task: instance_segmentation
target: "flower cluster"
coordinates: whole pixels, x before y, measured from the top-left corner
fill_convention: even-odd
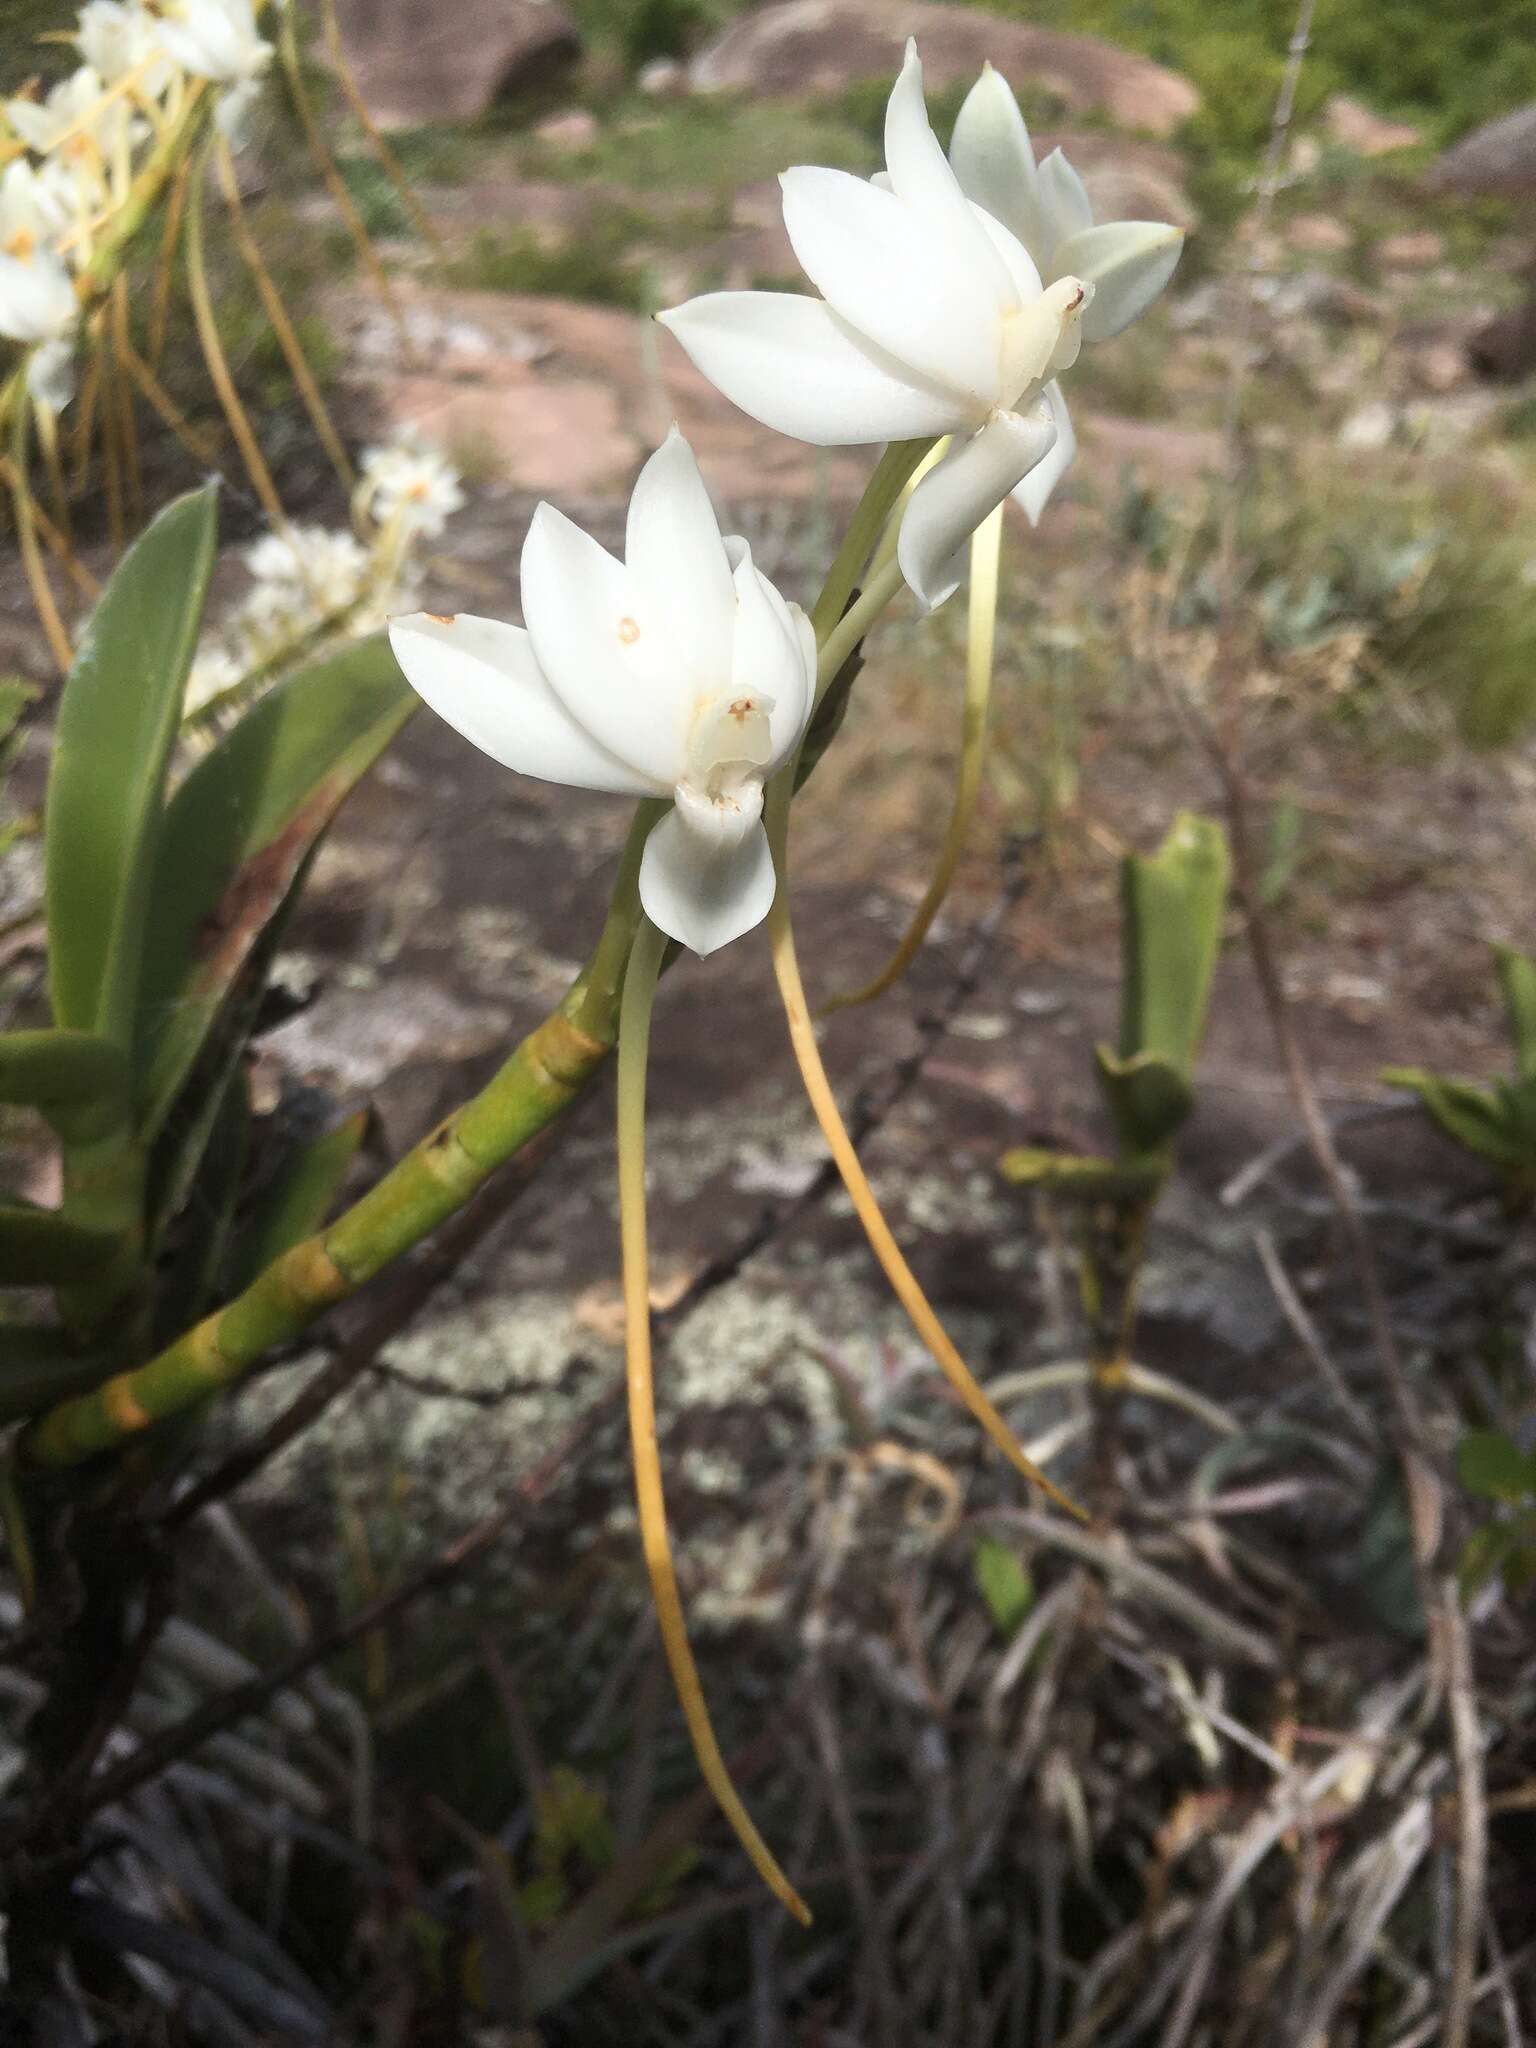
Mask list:
[[[389,618],[418,600],[422,543],[441,534],[447,518],[464,503],[459,475],[442,456],[406,438],[364,450],[354,508],[357,531],[305,524],[267,533],[245,549],[244,561],[252,582],[244,598],[198,651],[188,682],[185,713],[194,720],[222,700],[238,700],[252,674],[272,674],[295,652],[336,635],[357,636],[379,630]]]
[[[885,121],[886,169],[871,180],[816,166],[791,169],[781,177],[786,230],[818,297],[759,291],[709,293],[659,316],[704,374],[745,411],[778,431],[818,445],[949,440],[948,451],[921,476],[901,518],[896,557],[911,591],[930,610],[954,592],[968,540],[1011,493],[1035,521],[1076,448],[1060,381],[1084,345],[1113,337],[1150,305],[1171,277],[1183,239],[1175,226],[1145,222],[1095,223],[1083,182],[1058,149],[1038,164],[1012,89],[989,65],[967,97],[947,155],[929,124],[916,45],[910,43]],[[643,470],[630,511],[629,560],[623,567],[546,505],[539,509],[522,561],[526,631],[475,618],[396,620],[392,638],[405,675],[437,712],[509,768],[582,787],[674,796],[673,810],[655,827],[646,851],[646,912],[667,934],[704,953],[763,920],[774,893],[758,824],[763,780],[782,759],[813,701],[773,666],[747,611],[804,625],[751,567],[742,542],[720,539],[690,451],[675,434]],[[407,504],[390,464],[374,464],[364,481],[377,506]],[[655,524],[669,493],[678,526],[668,563]]]
[[[73,349],[80,308],[77,284],[100,238],[129,199],[142,155],[177,120],[192,81],[204,81],[219,91],[216,118],[227,134],[237,130],[273,52],[257,31],[253,0],[159,0],[153,9],[139,0],[85,0],[72,38],[82,63],[43,98],[17,95],[0,106],[0,158],[11,155],[0,180],[0,336],[32,349],[26,376],[32,396],[56,410],[70,397]]]

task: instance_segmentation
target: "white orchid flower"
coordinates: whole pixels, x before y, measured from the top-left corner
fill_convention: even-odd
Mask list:
[[[72,332],[80,308],[66,264],[49,245],[69,216],[69,201],[59,194],[55,183],[22,161],[14,161],[0,177],[0,336],[27,344],[52,341]]]
[[[360,499],[381,527],[396,519],[413,537],[434,538],[442,532],[448,518],[465,503],[459,474],[441,453],[406,440],[367,448],[361,458]]]
[[[915,489],[903,520],[898,551],[905,579],[925,605],[937,605],[957,587],[959,552],[973,529],[1050,453],[1058,429],[1044,389],[1076,356],[1092,285],[1065,276],[1045,287],[1035,262],[1015,234],[967,197],[929,125],[916,46],[911,42],[888,104],[885,128],[886,175],[874,182],[825,168],[795,167],[781,176],[785,224],[796,255],[822,298],[761,291],[707,294],[659,316],[702,372],[743,410],[776,430],[822,446],[954,435],[954,447]]]
[[[102,161],[113,161],[125,148],[134,146],[147,132],[146,124],[136,119],[122,97],[106,97],[103,79],[88,63],[58,83],[41,102],[23,95],[6,100],[4,111],[15,134],[41,157],[56,151],[93,175]]]
[[[258,35],[251,0],[173,0],[160,25],[160,40],[171,57],[189,74],[225,85],[239,86],[260,76],[272,58],[272,46]]]
[[[1118,335],[1154,302],[1169,282],[1182,250],[1184,232],[1171,224],[1142,221],[1094,223],[1092,205],[1082,179],[1059,147],[1037,166],[1026,124],[1008,82],[989,63],[963,103],[951,141],[950,160],[964,193],[1025,246],[1047,284],[1069,277],[1091,283],[1094,294],[1082,314],[1082,339],[1091,344]],[[1073,457],[1077,443],[1059,386],[1053,383],[1045,392],[1058,428],[1055,443],[1046,458],[1025,478],[1014,494],[1034,522]]]
[[[138,71],[137,84],[145,95],[156,98],[169,84],[175,67],[164,53],[160,20],[137,0],[87,0],[80,11],[74,40],[84,64],[94,70],[108,86]]]
[[[814,702],[816,648],[809,622],[755,567],[745,540],[722,537],[691,448],[675,428],[641,470],[630,502],[623,564],[548,503],[538,506],[522,554],[522,600],[527,629],[466,615],[445,618],[419,613],[393,621],[390,639],[405,675],[425,701],[460,733],[510,769],[567,786],[674,800],[645,843],[639,879],[641,906],[661,932],[706,955],[762,922],[772,904],[776,878],[761,815],[763,784],[794,753]]]
[[[71,333],[44,342],[31,350],[26,363],[26,386],[30,398],[56,415],[64,411],[74,397],[76,337]]]

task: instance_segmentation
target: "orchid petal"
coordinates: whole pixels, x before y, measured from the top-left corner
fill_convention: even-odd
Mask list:
[[[526,631],[514,626],[466,614],[446,618],[420,612],[390,621],[390,644],[409,683],[434,711],[475,746],[506,767],[537,778],[583,788],[630,794],[665,793],[600,747],[563,706],[540,669]]]
[[[964,545],[977,526],[1049,452],[1057,432],[1050,406],[1042,400],[1024,414],[997,412],[978,433],[956,445],[916,487],[899,530],[898,554],[903,574],[919,600],[930,611],[944,601],[958,587]]]
[[[950,159],[962,190],[1027,248],[1037,264],[1048,258],[1049,248],[1038,203],[1036,165],[1026,124],[1007,80],[988,63],[962,105],[951,139]]]
[[[0,336],[27,344],[54,338],[73,325],[80,309],[72,283],[62,264],[50,254],[41,252],[26,258],[0,253]]]
[[[1046,243],[1052,247],[1093,225],[1092,204],[1082,179],[1061,150],[1057,147],[1039,165],[1036,189]],[[1058,268],[1051,257],[1050,267]]]
[[[1120,333],[1155,301],[1167,284],[1182,253],[1183,230],[1163,223],[1123,221],[1086,228],[1057,245],[1052,261],[1053,275],[1072,274],[1096,287],[1083,318],[1083,339],[1092,342],[1106,340]]]
[[[924,99],[922,69],[914,40],[908,40],[903,66],[888,101],[884,131],[884,141],[890,185],[899,201],[938,232],[1005,306],[1016,290],[1011,270],[1000,263],[990,237],[982,230],[931,127]]]
[[[1032,525],[1036,525],[1056,486],[1077,454],[1077,439],[1059,383],[1053,381],[1044,388],[1042,396],[1050,411],[1056,430],[1055,442],[1042,459],[1031,468],[1010,494],[1025,512]]]
[[[537,506],[522,554],[522,603],[535,657],[558,698],[595,741],[647,781],[670,789],[679,776],[686,740],[686,723],[697,691],[674,655],[666,628],[654,615],[623,565],[554,507]]]
[[[669,655],[696,688],[716,683],[729,665],[737,599],[717,520],[691,447],[674,425],[663,444],[648,458],[635,483],[628,511],[625,565],[628,579],[642,608],[642,623],[665,633]]]
[[[912,372],[855,331],[822,301],[791,293],[721,292],[699,296],[656,318],[672,332],[701,373],[736,406],[775,431],[815,445],[836,446],[935,436],[959,425],[962,406],[954,395]]]
[[[713,849],[688,829],[675,809],[662,818],[646,839],[639,876],[639,895],[644,912],[659,929],[700,955],[708,955],[764,921],[772,904],[776,883],[771,852],[762,822],[754,823],[736,846]]]
[[[972,211],[1009,272],[1020,304],[1019,311],[1027,312],[1043,288],[1042,276],[1033,256],[1023,242],[1002,222],[978,204],[972,204]]]
[[[896,197],[847,172],[803,166],[781,174],[785,226],[801,266],[829,303],[858,333],[962,401],[986,408],[999,402],[998,349],[1002,317],[1009,303],[995,286],[996,265],[981,271],[949,234]]]
[[[735,571],[737,616],[730,684],[737,696],[763,697],[770,701],[769,734],[775,766],[797,744],[809,715],[816,677],[814,655],[807,667],[804,646],[796,621],[800,607],[790,607],[745,552]]]

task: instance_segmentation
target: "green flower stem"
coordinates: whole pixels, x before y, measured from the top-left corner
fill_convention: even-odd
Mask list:
[[[947,897],[972,823],[986,757],[993,674],[1003,508],[1000,504],[971,537],[967,677],[959,768],[951,816],[934,874],[898,945],[884,967],[864,987],[826,1003],[825,1012],[863,1004],[882,995],[900,979],[916,955]]]
[[[927,440],[890,443],[881,458],[862,497],[810,616],[819,646],[824,646],[848,605],[848,601],[879,542],[887,520],[908,481],[932,444]]]
[[[898,560],[893,555],[875,571],[868,586],[828,630],[824,639],[819,638],[817,697],[818,704],[846,660],[902,587],[903,576]]]
[[[638,871],[643,841],[664,806],[650,801],[638,807],[604,929],[593,956],[562,1005],[525,1038],[486,1087],[413,1148],[370,1192],[327,1228],[289,1250],[232,1301],[193,1327],[156,1358],[50,1410],[22,1434],[17,1453],[23,1469],[60,1469],[120,1444],[152,1423],[184,1411],[242,1377],[270,1348],[298,1336],[319,1314],[349,1296],[463,1205],[488,1175],[566,1108],[600,1068],[616,1041],[624,967],[639,922]]]

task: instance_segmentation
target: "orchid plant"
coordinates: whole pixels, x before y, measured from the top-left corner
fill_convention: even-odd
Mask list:
[[[67,686],[49,808],[54,1027],[0,1051],[0,1088],[53,1114],[66,1154],[66,1202],[56,1221],[60,1330],[36,1333],[41,1366],[14,1458],[20,1478],[68,1470],[227,1386],[430,1231],[567,1104],[618,1046],[617,1129],[629,1408],[642,1538],[667,1655],[703,1773],[756,1867],[792,1913],[809,1914],[743,1807],[722,1759],[688,1643],[666,1518],[653,1398],[645,1198],[645,1089],[653,999],[672,944],[707,955],[764,927],[795,1057],[818,1121],[879,1264],[944,1375],[1017,1471],[1078,1512],[1027,1456],[957,1351],[907,1264],[861,1168],[821,1060],[794,944],[788,885],[791,798],[830,739],[866,633],[905,585],[928,612],[955,592],[969,548],[972,576],[965,747],[945,857],[951,867],[975,798],[990,689],[1003,503],[1011,494],[1037,519],[1074,446],[1060,385],[1082,346],[1119,332],[1164,286],[1179,252],[1177,230],[1146,222],[1093,225],[1081,183],[1058,153],[1037,167],[1017,104],[995,72],[977,82],[947,155],[929,125],[916,47],[910,47],[887,108],[885,172],[871,182],[808,166],[784,173],[785,225],[817,296],[713,293],[661,316],[693,361],[732,401],[776,429],[823,445],[887,443],[810,615],[780,595],[739,537],[723,535],[692,449],[674,428],[634,484],[622,562],[547,503],[537,508],[522,555],[522,624],[410,610],[391,619],[389,645],[413,691],[462,735],[515,773],[640,800],[602,936],[571,993],[484,1088],[333,1222],[323,1222],[339,1176],[330,1171],[259,1263],[221,1250],[200,1260],[194,1322],[165,1344],[166,1313],[151,1306],[168,1209],[144,1204],[163,1147],[219,1033],[250,1028],[236,993],[261,962],[334,806],[403,722],[405,686],[374,667],[369,644],[250,703],[243,681],[347,617],[363,627],[412,593],[420,555],[462,499],[442,459],[407,445],[369,451],[351,481],[355,533],[292,528],[234,407],[229,418],[273,527],[247,554],[254,590],[217,639],[198,641],[213,525],[210,498],[173,506],[124,564]],[[116,85],[74,86],[49,127],[45,155],[86,134],[98,190],[47,173],[58,216],[49,245],[10,254],[17,264],[65,262],[70,219],[130,191],[137,122],[159,135],[205,83],[243,92],[266,63],[248,0],[184,0],[167,14],[92,0],[80,32]],[[110,711],[147,764],[113,845],[90,827],[89,721]],[[45,266],[8,300],[36,350],[65,308]],[[210,751],[174,791],[167,771],[191,672],[191,714],[210,726]],[[192,290],[212,374],[228,398],[200,264],[196,208],[189,217]],[[165,643],[149,677],[126,629],[153,594]],[[197,946],[236,903],[242,918],[213,989]],[[191,835],[219,816],[224,865],[190,863]],[[115,1329],[132,1362],[104,1372],[103,1344]],[[176,585],[175,546],[198,551],[198,574]],[[42,173],[13,165],[18,207]],[[245,902],[258,873],[265,907],[253,928]],[[204,1147],[222,1102],[195,1123]],[[41,1227],[9,1219],[24,1245]],[[111,1100],[97,1118],[92,1076]]]

